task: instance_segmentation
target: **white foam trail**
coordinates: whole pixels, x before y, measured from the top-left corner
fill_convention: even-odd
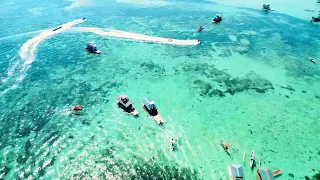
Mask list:
[[[75,29],[81,32],[91,32],[102,36],[106,36],[117,37],[127,39],[132,39],[140,41],[152,42],[166,44],[182,45],[186,46],[193,45],[197,45],[201,43],[197,40],[181,40],[169,38],[157,37],[146,35],[128,32],[117,30],[108,30],[99,28],[91,27],[77,27]]]
[[[28,41],[21,47],[19,55],[25,62],[23,66],[24,67],[28,66],[30,64],[34,61],[35,56],[35,52],[39,44],[45,39],[51,36],[55,35],[72,27],[73,26],[74,26],[85,21],[86,20],[80,19],[78,19],[62,25],[58,27],[62,27],[61,28],[54,31],[52,30],[54,29],[49,29],[42,32],[38,35]]]
[[[23,61],[18,77],[16,80],[16,84],[15,84],[1,92],[0,96],[4,94],[9,90],[17,88],[19,83],[23,81],[23,80],[26,75],[27,70],[29,69],[36,56],[36,51],[40,43],[47,38],[62,32],[76,25],[85,21],[86,20],[80,19],[78,19],[59,26],[59,29],[54,30],[54,28],[51,28],[46,30],[40,31],[41,33],[24,43],[20,49],[20,50],[19,54]],[[9,68],[8,73],[8,77],[2,80],[3,83],[6,83],[9,78],[13,76],[16,71],[18,64],[19,63],[15,63],[12,67]],[[35,32],[31,32],[29,33],[34,33]]]
[[[1,37],[0,40],[4,40],[13,38],[23,36],[35,34],[40,32],[43,30],[39,30],[35,31],[29,32],[13,35],[5,37]]]

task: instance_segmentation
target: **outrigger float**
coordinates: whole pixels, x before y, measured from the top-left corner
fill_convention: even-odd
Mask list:
[[[276,171],[273,172],[269,169],[271,168],[259,168],[257,171],[257,179],[260,180],[274,180],[276,176],[280,175],[282,172],[282,170],[280,169]]]
[[[155,105],[155,102],[150,100],[147,98],[145,98],[142,105],[144,108],[149,114],[159,125],[163,125],[164,123],[164,121],[157,109]]]

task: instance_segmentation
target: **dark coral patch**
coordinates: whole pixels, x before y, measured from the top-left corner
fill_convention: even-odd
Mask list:
[[[254,90],[259,93],[264,93],[268,91],[274,89],[272,83],[267,80],[262,78],[258,75],[252,72],[247,74],[244,78],[235,77],[237,78],[232,78],[231,75],[223,71],[219,70],[213,65],[209,65],[205,63],[201,63],[197,64],[185,65],[183,68],[185,72],[197,74],[205,77],[208,81],[200,80],[193,80],[193,86],[199,91],[201,96],[210,96],[208,97],[216,96],[223,97],[227,94],[233,95],[240,92],[248,90]]]

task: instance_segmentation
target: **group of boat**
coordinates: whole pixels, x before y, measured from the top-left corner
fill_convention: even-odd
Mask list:
[[[274,172],[271,172],[271,170],[269,168],[258,168],[257,173],[256,172],[258,180],[274,180],[274,178],[282,173],[282,171],[281,169]],[[232,165],[228,167],[228,171],[230,179],[231,180],[236,180],[245,179],[244,172],[242,165],[238,164],[232,164]],[[231,151],[229,143],[222,140],[220,141],[220,145],[231,158]],[[249,161],[250,168],[253,170],[254,169],[256,165],[255,154],[254,150],[252,150]],[[259,166],[261,167],[261,160],[259,160]],[[245,160],[245,151],[244,153],[243,160]]]
[[[157,106],[156,108],[155,102],[147,98],[146,97],[143,101],[142,105],[145,110],[147,111],[150,116],[151,117],[156,121],[158,125],[162,125],[164,124],[164,120],[163,119],[158,111]],[[133,107],[133,103],[130,101],[129,100],[128,96],[123,94],[116,99],[116,101],[119,107],[123,109],[126,112],[134,116],[138,116],[138,111]]]
[[[216,17],[210,22],[214,23],[218,23],[222,21],[222,15],[218,14],[216,14]],[[202,32],[200,31],[204,30],[204,26],[200,26],[198,29],[198,32]]]
[[[258,168],[256,172],[257,178],[259,180],[274,180],[276,176],[280,175],[283,172],[280,169],[273,172],[269,169],[271,168]],[[244,173],[244,171],[242,165],[238,164],[233,164],[228,167],[228,171],[230,180],[244,180],[246,179]]]
[[[262,9],[268,11],[276,11],[270,8],[270,4],[263,4],[263,5]],[[320,10],[318,16],[319,17],[313,17],[311,18],[311,22],[320,22]],[[320,3],[320,0],[317,0],[317,3]]]

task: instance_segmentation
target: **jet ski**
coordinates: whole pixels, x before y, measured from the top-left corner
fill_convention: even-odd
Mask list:
[[[128,113],[132,114],[134,116],[138,116],[138,111],[133,108],[133,104],[130,100],[129,102],[129,99],[127,95],[122,95],[120,96],[116,99],[118,106]]]
[[[99,50],[98,51],[96,45],[92,40],[89,44],[88,42],[86,49],[89,51],[87,52],[99,54],[102,52]]]
[[[55,31],[62,28],[62,26],[60,26],[56,28],[51,31]]]
[[[204,28],[205,27],[201,26],[198,28],[198,32],[201,32]]]
[[[222,21],[222,16],[219,14],[215,15],[217,16],[212,20],[212,23],[217,23]]]
[[[162,118],[155,105],[155,102],[150,100],[147,98],[145,98],[142,105],[144,108],[149,114],[159,125],[163,125],[164,124],[164,120]]]

